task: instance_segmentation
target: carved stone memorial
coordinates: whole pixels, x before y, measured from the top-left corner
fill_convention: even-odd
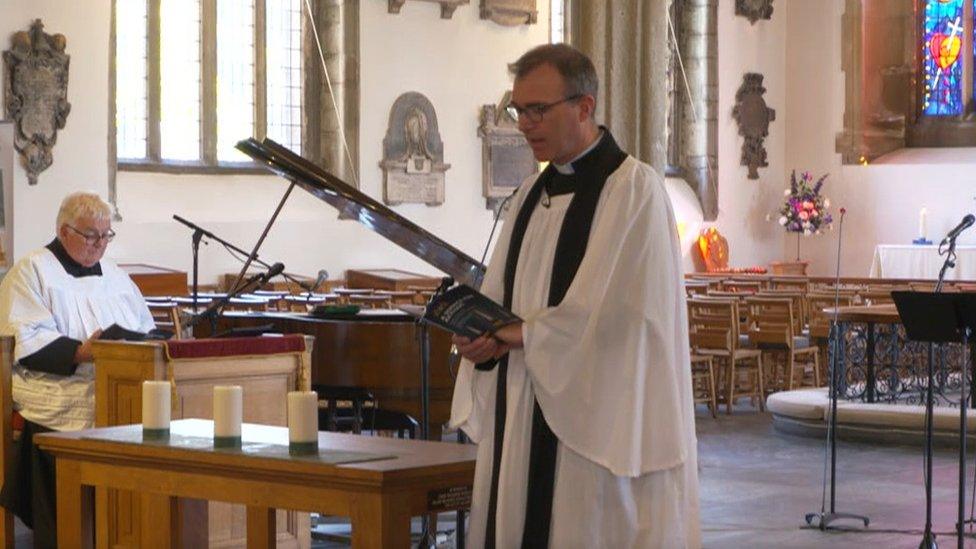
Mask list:
[[[12,49],[3,52],[5,89],[5,109],[7,117],[15,122],[14,143],[24,162],[30,185],[36,184],[38,175],[53,163],[52,149],[57,140],[57,131],[64,128],[71,106],[67,99],[68,72],[70,56],[65,53],[66,39],[62,34],[51,35],[44,32],[42,20],[36,19],[28,31],[19,31],[12,36]]]
[[[768,107],[765,102],[763,96],[766,90],[763,86],[763,75],[755,73],[747,73],[736,95],[736,104],[733,110],[733,116],[738,123],[739,133],[744,139],[740,164],[749,167],[748,179],[759,179],[758,168],[768,166],[767,153],[764,147],[764,140],[768,135],[769,123],[775,120],[775,110]]]
[[[755,24],[758,20],[770,20],[773,11],[772,0],[736,0],[735,9],[735,15],[747,17],[751,24]]]
[[[440,4],[442,19],[451,19],[458,6],[468,4],[471,0],[421,0],[423,1],[436,3]],[[388,13],[399,14],[402,7],[407,0],[388,0]]]
[[[524,24],[535,24],[537,20],[536,0],[481,0],[480,15],[481,19],[489,19],[498,24],[506,26],[516,26]]]
[[[424,203],[430,206],[439,205],[444,202],[444,190],[445,172],[451,165],[443,163],[443,145],[439,133],[437,119],[433,106],[425,96],[416,92],[408,92],[398,97],[391,108],[388,127],[383,142],[383,160],[379,163],[384,175],[384,202],[391,205],[406,203]]]
[[[511,92],[506,92],[499,105],[482,105],[478,134],[482,139],[483,192],[488,209],[497,210],[499,204],[514,192],[526,178],[539,171],[539,166],[528,143],[522,133],[518,130],[516,122],[503,107],[510,101]]]

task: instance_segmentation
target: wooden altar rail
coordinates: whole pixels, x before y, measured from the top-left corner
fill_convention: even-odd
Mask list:
[[[685,274],[685,280],[693,280],[697,279],[706,280],[726,280],[731,279],[749,281],[758,281],[768,285],[772,279],[785,280],[806,280],[813,284],[833,284],[838,280],[834,276],[813,276],[729,273],[717,273],[697,272]],[[842,285],[865,285],[874,286],[920,284],[933,284],[937,281],[933,279],[918,279],[854,277],[841,277],[839,280]],[[950,286],[971,285],[976,289],[976,280],[946,280],[944,286]]]

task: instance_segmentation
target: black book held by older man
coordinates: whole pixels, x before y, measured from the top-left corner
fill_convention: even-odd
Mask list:
[[[435,295],[428,304],[423,318],[429,322],[461,336],[472,338],[492,334],[500,328],[511,323],[521,321],[519,317],[506,308],[468,286],[461,284]]]

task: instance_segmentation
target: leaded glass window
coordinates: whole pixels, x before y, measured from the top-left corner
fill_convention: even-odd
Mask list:
[[[921,56],[922,66],[921,112],[923,116],[934,117],[959,116],[964,114],[967,102],[972,101],[974,97],[973,87],[976,51],[976,41],[973,35],[976,0],[925,0],[921,26],[922,40]]]

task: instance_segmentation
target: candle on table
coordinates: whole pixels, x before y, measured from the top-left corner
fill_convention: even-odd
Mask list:
[[[919,220],[919,237],[922,241],[926,238],[927,232],[927,211],[925,207],[920,209]]]
[[[289,435],[289,449],[291,454],[295,455],[318,454],[318,394],[313,391],[292,391],[287,394],[287,404]]]
[[[144,381],[142,385],[142,410],[143,438],[156,439],[168,437],[170,431],[171,409],[171,385],[169,381]]]
[[[233,386],[214,386],[213,391],[214,447],[241,447],[242,401],[242,386]]]

